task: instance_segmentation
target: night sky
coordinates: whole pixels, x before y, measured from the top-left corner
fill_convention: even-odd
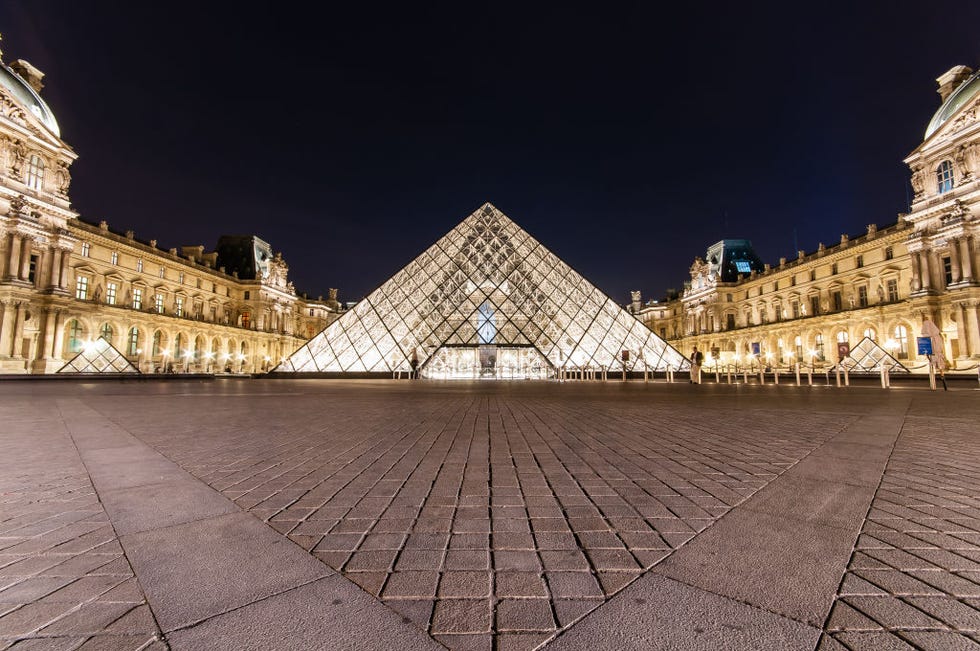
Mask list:
[[[682,286],[693,258],[722,237],[749,238],[767,263],[864,231],[866,223],[889,224],[909,208],[908,172],[901,159],[915,148],[939,102],[934,79],[955,64],[980,65],[980,3],[754,3],[624,3],[556,4],[546,8],[530,3],[322,3],[317,10],[297,8],[308,3],[268,2],[247,10],[244,2],[123,2],[4,0],[0,5],[3,60],[26,59],[46,73],[44,95],[59,121],[63,137],[77,152],[70,198],[83,219],[158,241],[163,248],[200,243],[212,249],[219,235],[256,233],[284,255],[297,289],[316,296],[335,286],[345,302],[367,294],[487,200],[495,205],[618,302],[627,303],[632,288],[653,299]]]

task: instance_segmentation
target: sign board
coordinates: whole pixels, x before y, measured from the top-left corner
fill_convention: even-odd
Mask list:
[[[838,354],[838,359],[841,360],[849,356],[850,351],[850,347],[848,342],[838,342],[837,346]]]
[[[711,357],[716,360],[719,359],[720,355],[720,348],[718,347],[712,347],[710,350]]]
[[[933,354],[932,341],[930,337],[917,337],[917,351],[918,355],[930,356]]]
[[[761,355],[761,342],[752,342],[751,347],[752,355],[757,357]]]

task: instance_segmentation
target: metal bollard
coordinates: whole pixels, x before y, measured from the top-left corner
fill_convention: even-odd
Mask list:
[[[796,387],[797,386],[798,388],[801,384],[799,363],[797,362],[795,365]]]
[[[773,369],[774,380],[774,384],[777,385],[779,384],[779,375],[778,366],[774,366]]]
[[[808,385],[811,386],[813,385],[812,371],[813,371],[812,367],[807,367]]]
[[[765,381],[764,368],[760,363],[759,370],[759,375],[760,385],[765,385]]]
[[[849,386],[849,371],[847,366],[844,366],[844,378],[845,386]]]
[[[835,367],[836,385],[838,388],[841,386],[840,371],[840,366],[839,364]]]

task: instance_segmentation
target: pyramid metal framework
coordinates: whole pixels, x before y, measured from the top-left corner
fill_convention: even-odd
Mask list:
[[[873,372],[879,371],[882,365],[886,365],[890,372],[909,373],[910,370],[869,337],[865,337],[850,351],[849,356],[853,363],[849,365],[851,370]]]
[[[68,374],[72,373],[85,374],[139,374],[140,372],[126,357],[109,343],[106,339],[100,337],[93,342],[84,346],[82,351],[64,365],[58,372]]]
[[[277,373],[389,373],[417,368],[425,377],[509,377],[554,377],[560,369],[657,370],[689,368],[687,359],[608,297],[488,202],[276,367]]]

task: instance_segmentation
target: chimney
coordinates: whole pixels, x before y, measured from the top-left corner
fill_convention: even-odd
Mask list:
[[[972,69],[966,66],[960,65],[954,67],[936,79],[939,86],[937,92],[941,95],[941,102],[945,102],[948,98],[960,85],[965,80],[973,73]]]
[[[39,94],[44,86],[41,79],[46,75],[28,62],[22,59],[18,59],[11,63],[9,67],[22,78]]]

